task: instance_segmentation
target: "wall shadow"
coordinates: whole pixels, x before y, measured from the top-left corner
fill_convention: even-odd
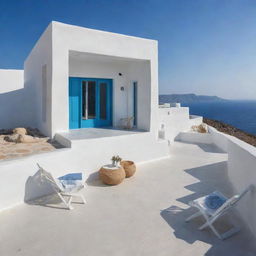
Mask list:
[[[184,209],[174,205],[160,212],[161,217],[166,221],[173,231],[173,233],[177,239],[183,240],[189,244],[197,246],[199,241],[210,245],[211,247],[205,252],[204,256],[226,256],[230,255],[235,256],[255,255],[256,251],[255,246],[249,243],[248,238],[252,243],[253,239],[252,235],[249,239],[248,234],[247,234],[242,230],[236,235],[224,241],[220,240],[213,234],[211,230],[207,229],[199,232],[198,227],[204,223],[203,219],[200,217],[191,221],[187,223],[185,221],[186,218],[195,212],[193,208]],[[219,220],[221,221],[216,222],[215,227],[219,229],[227,230],[231,226],[227,218]],[[191,253],[192,256],[196,254]]]
[[[184,187],[193,193],[183,197],[176,199],[178,201],[186,204],[190,201],[200,197],[208,194],[214,191],[218,190],[227,196],[233,196],[233,191],[231,183],[229,182],[227,168],[227,161],[218,162],[213,164],[202,166],[190,169],[185,170],[185,172],[191,175],[200,181],[186,186]]]
[[[217,255],[219,256],[230,255],[235,256],[256,255],[256,248],[254,244],[254,237],[238,216],[236,210],[228,212],[225,216],[221,217],[215,224],[215,227],[222,233],[229,229],[234,223],[241,227],[241,231],[229,239],[222,241],[217,238],[209,228],[200,232],[197,228],[205,222],[202,217],[195,218],[188,223],[185,222],[185,219],[194,213],[196,209],[189,207],[182,208],[174,205],[172,205],[161,211],[160,215],[168,224],[173,231],[173,233],[177,239],[183,240],[187,243],[196,245],[198,241],[209,244],[210,247],[204,255],[209,256]],[[217,190],[228,196],[233,195],[232,187],[228,179],[227,170],[227,161],[212,164],[185,170],[185,172],[195,177],[198,181],[185,187],[190,193],[183,197],[177,198],[176,200],[185,204],[188,204],[188,202]]]
[[[22,126],[28,127],[26,126],[35,126],[34,119],[35,121],[34,114],[35,109],[34,104],[35,96],[32,91],[30,87],[24,87],[24,88],[9,92],[4,93],[0,93],[0,100],[1,104],[0,113],[0,129],[5,129]]]

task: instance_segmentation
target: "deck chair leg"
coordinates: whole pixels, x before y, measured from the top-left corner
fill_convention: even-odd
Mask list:
[[[200,231],[206,228],[207,227],[209,227],[218,238],[222,240],[223,239],[222,237],[213,225],[213,224],[207,221],[205,221],[207,222],[198,228]]]
[[[73,193],[72,196],[80,198],[82,202],[80,202],[78,203],[86,204],[86,201],[83,195],[84,194],[78,193]]]
[[[209,226],[209,227],[218,238],[222,240],[226,239],[234,235],[240,231],[240,228],[238,227],[234,227],[225,232],[226,233],[220,234],[213,225],[212,223],[206,222],[206,223],[202,225],[199,229],[199,230],[203,230],[205,228]]]
[[[193,219],[203,214],[199,211],[193,214],[184,221],[187,222],[188,222]]]
[[[68,202],[65,200],[63,196],[59,193],[58,194],[58,195],[67,208],[70,210],[74,209],[71,205],[72,200],[72,196],[70,194],[68,201]]]
[[[209,225],[209,226],[214,233],[218,238],[222,240],[222,237],[212,224]]]
[[[205,223],[197,229],[202,230],[204,229],[211,224],[207,223],[209,222],[207,220],[206,223]]]
[[[85,203],[86,205],[86,201],[83,195],[81,194],[79,194],[80,197],[84,205]]]

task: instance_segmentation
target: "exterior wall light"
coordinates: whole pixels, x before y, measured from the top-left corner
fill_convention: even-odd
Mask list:
[[[124,91],[124,86],[121,86],[120,89],[122,91]]]

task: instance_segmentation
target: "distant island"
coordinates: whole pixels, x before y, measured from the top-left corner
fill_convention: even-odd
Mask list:
[[[212,102],[221,101],[225,101],[227,100],[216,96],[210,96],[191,94],[162,94],[164,95],[159,95],[159,102],[160,104],[167,103],[185,103],[204,102]]]

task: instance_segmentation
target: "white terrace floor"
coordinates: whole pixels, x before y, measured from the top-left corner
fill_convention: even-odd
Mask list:
[[[176,142],[171,149],[171,158],[139,165],[136,176],[126,180],[121,185],[109,187],[102,185],[93,173],[89,178],[88,186],[84,193],[88,203],[84,205],[76,204],[73,211],[66,210],[36,205],[22,205],[10,210],[0,213],[0,255],[7,256],[17,255],[32,256],[104,256],[108,255],[115,256],[147,255],[157,256],[166,255],[170,256],[180,255],[199,255],[238,256],[255,255],[255,251],[252,246],[253,240],[248,231],[243,227],[239,234],[225,241],[220,241],[208,230],[198,232],[197,228],[202,221],[200,218],[193,222],[186,224],[183,220],[193,212],[187,205],[188,201],[212,191],[218,189],[227,194],[231,193],[225,181],[226,173],[226,155],[219,152],[214,146],[188,144]],[[218,226],[222,225],[225,221],[221,221]]]

